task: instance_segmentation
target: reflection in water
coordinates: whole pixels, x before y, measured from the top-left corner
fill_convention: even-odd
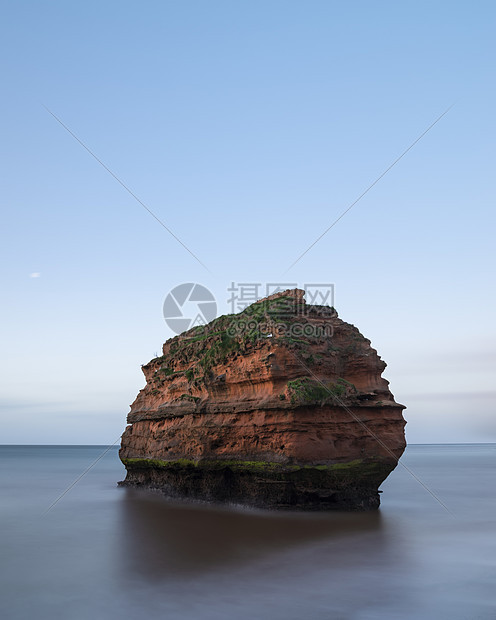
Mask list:
[[[373,532],[376,542],[381,530],[381,517],[379,512],[359,513],[278,513],[210,506],[201,504],[171,503],[158,494],[126,489],[121,506],[121,520],[123,531],[120,537],[125,569],[154,578],[173,575],[202,573],[211,568],[244,563],[261,557],[274,551],[291,549],[307,543],[336,539]]]

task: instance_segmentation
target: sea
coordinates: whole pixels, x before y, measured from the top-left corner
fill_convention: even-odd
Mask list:
[[[155,493],[133,491],[116,485],[126,475],[115,446],[0,446],[0,615],[1,619],[126,620],[309,620],[496,619],[496,444],[461,444],[453,445],[409,445],[399,465],[382,486],[381,510],[368,513],[287,513],[172,502]]]

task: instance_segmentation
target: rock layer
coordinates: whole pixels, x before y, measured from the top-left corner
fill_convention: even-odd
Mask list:
[[[239,314],[220,317],[206,326],[199,326],[165,342],[162,355],[142,367],[147,382],[131,407],[119,454],[128,471],[124,484],[160,489],[170,496],[278,508],[370,510],[379,506],[379,486],[396,465],[405,447],[403,406],[395,402],[382,373],[386,365],[355,326],[343,322],[332,307],[305,305],[304,292],[296,288],[259,301]]]

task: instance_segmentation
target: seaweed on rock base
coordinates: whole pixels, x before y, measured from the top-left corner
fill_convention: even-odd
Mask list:
[[[311,510],[368,510],[379,506],[378,486],[390,471],[390,465],[377,463],[365,463],[359,460],[331,465],[286,465],[265,461],[215,460],[195,461],[187,459],[167,460],[137,459],[123,459],[129,474],[122,485],[160,490],[170,497],[179,497],[197,501],[210,501],[276,509]]]

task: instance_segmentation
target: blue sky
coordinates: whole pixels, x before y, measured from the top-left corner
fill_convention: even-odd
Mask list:
[[[162,318],[162,304],[169,289],[182,282],[200,282],[216,294],[220,314],[229,311],[227,289],[231,282],[332,282],[335,286],[335,304],[341,318],[358,326],[388,363],[385,374],[398,401],[407,405],[407,439],[411,442],[496,441],[494,283],[495,5],[490,2],[221,2],[4,2],[1,21],[2,129],[2,336],[0,413],[3,443],[111,443],[123,432],[128,407],[144,383],[140,368],[172,334]],[[452,110],[285,276],[288,266],[450,105]],[[205,271],[54,119],[43,106],[47,106],[209,267]]]

